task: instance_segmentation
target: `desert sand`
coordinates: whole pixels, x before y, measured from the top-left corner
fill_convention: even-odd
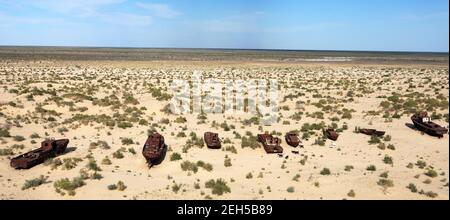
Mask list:
[[[427,110],[437,124],[448,127],[449,74],[447,65],[439,65],[335,63],[316,62],[308,63],[191,61],[41,61],[18,60],[0,62],[0,124],[2,131],[0,138],[0,199],[258,199],[271,200],[294,199],[379,199],[383,200],[402,199],[424,200],[431,199],[449,199],[449,135],[441,139],[427,135],[407,126],[413,112]],[[280,85],[280,117],[278,122],[269,126],[259,125],[252,114],[238,114],[227,116],[220,114],[207,114],[204,119],[197,114],[175,115],[162,111],[170,102],[169,83],[174,79],[188,79],[194,70],[202,70],[204,78],[213,77],[220,79],[277,79]],[[70,139],[69,150],[58,158],[61,164],[52,160],[28,170],[14,170],[9,163],[12,157],[39,147],[42,140],[49,137]],[[140,152],[150,130],[163,134],[169,149],[162,164],[149,168]],[[242,147],[242,137],[249,138],[265,132],[274,132],[283,139],[284,157],[266,154],[262,147]],[[221,150],[210,150],[199,141],[205,131],[216,131],[224,141]],[[322,139],[322,131],[306,125],[334,126],[341,132],[337,142]],[[294,130],[299,132],[304,148],[295,149],[284,143],[284,133]],[[372,137],[354,132],[356,127],[386,130],[385,138],[368,143]],[[57,189],[61,179],[81,177],[82,182]],[[196,166],[198,171],[181,169],[185,163],[203,161],[206,166]],[[216,185],[217,192],[205,185],[208,181],[222,179],[226,185]],[[27,188],[25,182],[42,176],[45,181]]]

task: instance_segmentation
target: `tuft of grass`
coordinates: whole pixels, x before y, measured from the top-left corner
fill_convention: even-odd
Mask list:
[[[48,178],[49,177],[44,177],[42,174],[40,177],[28,180],[27,179],[21,189],[24,190],[31,188],[34,188],[46,183]]]
[[[212,179],[205,183],[205,187],[211,189],[212,189],[212,194],[218,195],[220,196],[224,194],[225,193],[231,193],[231,190],[229,186],[227,186],[227,184],[225,180],[221,179],[214,180]]]
[[[383,157],[383,162],[386,164],[393,165],[393,158],[387,155],[385,155],[384,159]]]
[[[369,165],[366,169],[366,170],[371,171],[376,171],[376,166],[374,165]]]
[[[354,166],[350,165],[346,165],[344,169],[345,171],[350,172],[353,168],[354,170]]]
[[[354,198],[356,195],[353,189],[351,189],[347,194],[347,196]]]
[[[60,193],[61,195],[65,195],[65,193],[61,190],[63,190],[67,191],[68,195],[72,196],[75,195],[75,189],[76,189],[85,185],[85,182],[84,182],[82,177],[76,177],[71,180],[70,180],[67,178],[61,179],[55,182],[54,185],[56,192]]]
[[[178,153],[172,153],[170,159],[170,161],[175,161],[183,159],[182,158],[180,154]]]
[[[388,179],[381,179],[376,183],[380,186],[385,187],[383,188],[393,187],[394,185],[393,181]]]
[[[434,178],[438,176],[438,173],[432,169],[429,169],[428,171],[424,173],[425,175],[429,177]]]
[[[416,184],[411,183],[405,188],[407,188],[413,193],[417,193],[418,191],[416,186],[414,185]]]
[[[323,168],[321,172],[319,173],[322,175],[330,175],[331,173],[331,171],[327,168]]]
[[[287,192],[292,193],[296,192],[295,191],[295,188],[291,186],[292,187],[288,187],[287,190]]]

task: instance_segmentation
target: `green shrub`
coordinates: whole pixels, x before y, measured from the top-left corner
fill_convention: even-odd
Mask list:
[[[295,188],[291,186],[292,187],[288,187],[287,190],[287,192],[292,193],[296,192],[295,191]]]
[[[178,153],[173,153],[170,158],[170,161],[175,161],[183,159],[182,158],[180,154]]]
[[[230,193],[231,191],[230,187],[228,186],[227,185],[226,181],[225,181],[222,179],[219,179],[215,180],[209,180],[209,181],[205,183],[205,187],[211,189],[212,189],[212,194],[219,195],[219,196],[224,194],[225,193]]]
[[[72,181],[67,178],[61,179],[55,182],[54,185],[55,188],[57,192],[63,195],[65,193],[60,190],[65,190],[69,193],[68,194],[72,196],[75,195],[75,189],[76,189],[85,185],[85,183],[81,177],[76,177],[72,179]]]
[[[425,175],[429,177],[434,178],[438,176],[438,173],[435,171],[431,169],[428,170],[428,171],[424,173]]]
[[[134,144],[134,141],[130,138],[121,138],[121,141],[123,145],[129,145]]]
[[[374,165],[369,165],[366,169],[366,170],[371,171],[376,171],[376,166]]]
[[[327,168],[323,168],[321,172],[319,173],[322,175],[330,175],[331,173],[329,169]]]
[[[42,174],[40,177],[29,180],[26,180],[23,186],[22,185],[22,190],[25,190],[31,188],[37,187],[43,184],[45,184],[48,178],[49,177],[44,177]]]

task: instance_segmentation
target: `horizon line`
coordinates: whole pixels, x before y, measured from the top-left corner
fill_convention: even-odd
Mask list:
[[[396,51],[394,50],[348,50],[316,49],[292,49],[270,48],[241,48],[223,47],[225,48],[217,47],[146,47],[124,46],[79,46],[57,45],[1,45],[0,43],[0,48],[13,47],[39,47],[43,48],[47,47],[50,48],[75,48],[96,49],[94,48],[100,49],[104,48],[105,49],[166,49],[197,50],[232,50],[255,51],[289,51],[293,52],[297,51],[312,52],[358,52],[381,53],[430,53],[445,54],[449,54],[449,51],[425,51],[403,50]]]

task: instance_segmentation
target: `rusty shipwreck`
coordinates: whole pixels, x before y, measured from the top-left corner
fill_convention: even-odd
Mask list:
[[[338,141],[337,140],[339,136],[339,134],[334,130],[336,129],[330,128],[326,128],[328,129],[323,129],[323,135],[327,138],[334,141]]]
[[[167,144],[166,146],[164,138],[161,134],[157,133],[152,133],[154,134],[149,135],[144,145],[142,153],[144,157],[147,161],[150,166],[157,165],[161,163],[164,159],[166,154],[167,148]]]
[[[411,115],[411,119],[415,127],[415,128],[424,133],[426,133],[432,136],[433,136],[441,138],[445,135],[444,134],[448,133],[448,129],[445,128],[431,121],[431,120],[430,116],[429,118],[427,112],[419,112],[421,113],[417,113],[412,116]]]
[[[298,135],[294,133],[287,133],[285,136],[285,140],[287,144],[295,148],[299,146],[300,144],[300,147],[304,147],[301,144],[301,143],[300,139]]]
[[[371,136],[375,136],[380,137],[384,136],[386,132],[384,131],[379,131],[375,129],[370,129],[362,128],[364,129],[359,129],[359,133],[365,134]]]
[[[210,132],[206,132],[205,134],[204,132],[204,140],[208,148],[213,149],[220,149],[221,147],[221,142],[217,133]]]
[[[274,154],[278,153],[279,154],[283,153],[283,148],[279,145],[281,145],[281,139],[278,138],[268,134],[258,134],[257,138],[258,140],[263,146],[267,154]]]
[[[41,147],[11,159],[10,165],[16,169],[28,169],[42,163],[46,160],[55,157],[64,153],[70,140],[66,139],[61,139],[57,140],[53,139],[47,139],[41,142]]]

